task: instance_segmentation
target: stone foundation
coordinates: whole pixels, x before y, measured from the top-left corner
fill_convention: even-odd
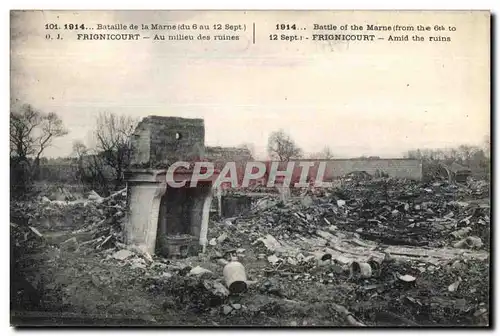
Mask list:
[[[129,202],[128,218],[125,233],[126,244],[134,245],[151,254],[157,253],[166,256],[172,253],[168,243],[176,240],[190,242],[184,244],[192,255],[197,249],[192,247],[194,241],[199,246],[206,246],[210,208],[212,200],[212,185],[211,181],[200,182],[196,188],[185,187],[181,188],[170,188],[166,182],[166,170],[135,170],[127,172]]]

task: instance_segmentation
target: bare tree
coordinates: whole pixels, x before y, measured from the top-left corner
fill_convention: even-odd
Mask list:
[[[288,161],[291,159],[303,157],[302,156],[303,153],[301,148],[297,146],[291,137],[282,130],[279,130],[271,133],[268,139],[268,144],[267,148],[269,156],[273,159],[277,159],[281,161]]]
[[[321,154],[322,158],[327,159],[333,159],[334,157],[333,151],[332,151],[330,147],[326,146],[325,146],[321,152]]]
[[[77,140],[73,142],[73,147],[72,145],[73,150],[73,154],[75,155],[78,160],[82,160],[84,155],[85,155],[88,153],[88,149],[86,145],[81,140]]]
[[[113,113],[103,112],[98,117],[94,136],[96,143],[96,150],[103,157],[105,162],[113,169],[116,188],[123,183],[123,173],[130,161],[131,148],[130,145],[130,138],[137,124],[137,120],[127,116],[122,115],[120,116]]]
[[[457,164],[465,166],[472,170],[475,175],[489,178],[490,167],[491,161],[489,151],[489,137],[486,137],[481,146],[463,145],[454,148],[436,149],[423,149],[409,150],[404,157],[423,160],[427,165],[427,167],[440,167],[444,164],[446,166]]]
[[[35,151],[34,145],[35,143],[34,134],[34,129],[40,125],[41,121],[41,116],[40,112],[33,109],[31,105],[23,105],[20,110],[11,110],[10,117],[10,151],[11,155],[22,160],[27,160],[28,156],[32,155]]]
[[[109,194],[108,183],[105,173],[105,161],[101,155],[93,153],[82,141],[78,140],[73,143],[73,153],[76,157],[78,165],[78,177],[81,182],[102,194]]]
[[[39,135],[36,138],[36,151],[35,162],[37,166],[39,165],[40,157],[45,149],[51,146],[54,139],[68,134],[68,131],[64,127],[62,121],[57,114],[53,113],[49,113],[43,116],[42,119]]]
[[[22,105],[19,110],[12,110],[10,116],[10,140],[11,154],[21,158],[27,158],[34,155],[35,160],[39,160],[45,149],[51,146],[54,139],[68,134],[68,132],[64,127],[62,121],[57,114],[53,113],[46,114],[33,108],[30,104]]]
[[[22,179],[32,178],[35,177],[39,170],[40,159],[44,151],[53,144],[53,140],[69,133],[65,128],[62,121],[56,113],[44,113],[36,109],[32,105],[26,104],[21,106],[13,104],[11,109],[10,118],[10,153],[14,165],[20,167],[12,167],[16,170],[23,169]]]

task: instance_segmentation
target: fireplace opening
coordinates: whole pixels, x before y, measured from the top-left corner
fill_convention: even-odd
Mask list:
[[[170,258],[174,257],[182,258],[191,255],[197,255],[200,251],[200,236],[202,225],[204,205],[207,196],[211,191],[211,183],[200,183],[195,187],[189,187],[175,188],[167,187],[167,190],[161,200],[158,220],[157,239],[155,253]]]

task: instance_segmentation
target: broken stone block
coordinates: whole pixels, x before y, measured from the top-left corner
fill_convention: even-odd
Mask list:
[[[299,262],[304,260],[305,258],[305,257],[302,253],[298,253],[295,257]]]
[[[270,255],[272,256],[268,256],[267,260],[272,264],[274,264],[278,262],[279,260],[279,258],[275,255]]]
[[[232,307],[228,305],[224,305],[223,308],[223,314],[226,315],[230,314],[233,309]]]
[[[61,250],[68,251],[72,252],[77,250],[79,245],[77,239],[74,237],[71,238],[63,242],[60,246]]]
[[[147,261],[152,263],[153,261],[152,256],[146,251],[146,247],[142,245],[129,245],[127,248],[131,250],[128,252],[135,253],[141,256]]]
[[[123,249],[117,252],[112,255],[113,258],[119,260],[124,260],[133,255],[133,252],[130,251],[125,249]]]
[[[453,245],[456,248],[481,248],[483,245],[482,240],[478,237],[474,237],[470,236],[472,237],[468,237],[458,242]]]
[[[330,233],[325,231],[319,230],[318,231],[317,229],[316,234],[323,238],[327,240],[329,240],[335,237]]]
[[[399,274],[398,279],[405,282],[413,282],[417,279],[416,278],[412,276],[407,274],[408,275],[400,275]]]
[[[217,241],[219,244],[225,241],[228,237],[226,233],[224,233],[220,235],[217,239]]]
[[[222,284],[220,282],[214,281],[216,282],[212,282],[213,290],[214,291],[212,291],[214,295],[224,298],[229,296],[230,295],[230,291]]]
[[[313,203],[313,198],[312,200],[311,196],[307,195],[301,199],[301,204],[305,207],[310,207]]]
[[[218,259],[217,262],[217,264],[222,265],[220,266],[225,266],[228,262],[227,260],[220,258],[222,259]]]
[[[448,286],[448,291],[453,292],[455,292],[458,288],[461,282],[462,281],[460,277],[459,277],[457,281],[453,283]]]
[[[328,228],[328,229],[330,232],[334,232],[337,231],[337,226],[333,225],[330,225]]]
[[[434,223],[436,224],[432,224],[431,229],[432,231],[437,232],[441,231],[445,229],[445,226],[440,224]]]
[[[471,227],[466,227],[459,230],[453,232],[450,234],[456,238],[461,238],[465,237],[469,233],[473,230],[472,229]]]
[[[262,242],[265,246],[266,248],[272,252],[273,252],[279,248],[281,247],[281,245],[272,235],[268,234],[263,238],[260,238],[255,242],[252,244],[257,244],[258,242]]]
[[[209,245],[213,246],[217,245],[217,241],[216,238],[212,238],[209,242]]]
[[[89,200],[98,201],[96,200],[101,200],[102,198],[98,193],[93,190],[89,192],[87,199]]]
[[[304,262],[306,262],[306,263],[310,261],[315,259],[315,256],[314,255],[310,255],[304,258]]]
[[[142,268],[140,269],[145,269],[146,267],[146,265],[142,259],[138,258],[131,260],[131,269]]]
[[[196,266],[189,271],[189,275],[193,275],[196,276],[207,273],[212,273],[211,271],[206,269],[199,266]]]
[[[162,272],[162,277],[167,278],[167,279],[172,277],[173,275],[172,273],[168,272],[164,272],[163,274]]]

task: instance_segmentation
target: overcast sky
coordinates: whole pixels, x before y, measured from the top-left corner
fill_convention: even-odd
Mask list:
[[[100,111],[108,111],[140,118],[152,115],[204,118],[207,146],[235,146],[242,143],[253,143],[259,154],[264,154],[269,133],[282,127],[307,152],[319,151],[325,146],[330,146],[335,154],[342,157],[377,155],[385,157],[400,157],[405,149],[418,148],[449,147],[464,143],[480,144],[490,130],[489,86],[489,19],[486,14],[472,15],[467,13],[433,14],[412,13],[398,16],[381,12],[371,18],[365,13],[229,12],[220,13],[186,12],[27,12],[12,16],[11,95],[46,112],[57,112],[70,132],[67,136],[58,140],[46,152],[46,156],[62,156],[71,154],[72,142],[77,139],[86,141]],[[239,42],[172,42],[76,41],[76,34],[65,33],[63,41],[46,41],[44,25],[52,22],[61,25],[65,23],[84,23],[89,26],[96,24],[166,23],[246,24],[247,31]],[[362,23],[367,22],[378,24],[439,24],[456,26],[458,31],[430,34],[451,36],[453,40],[447,43],[410,43],[379,41],[373,43],[345,42],[271,42],[267,36],[276,32],[274,25],[279,22],[293,22],[311,31],[313,23],[323,24]],[[256,22],[256,43],[252,45],[251,28]]]

